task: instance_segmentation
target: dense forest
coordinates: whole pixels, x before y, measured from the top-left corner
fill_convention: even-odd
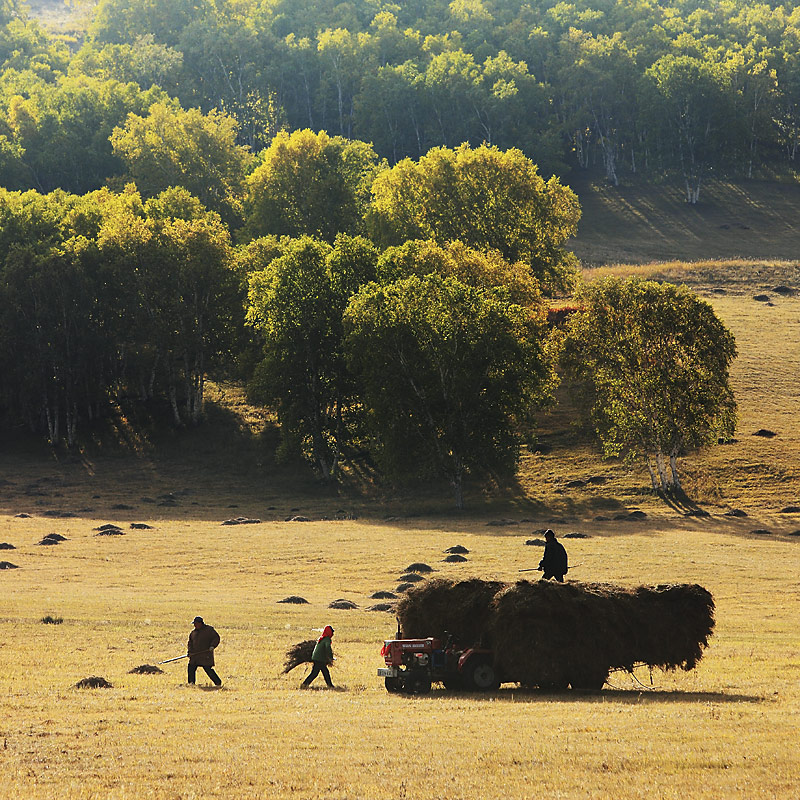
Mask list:
[[[676,288],[630,282],[578,293],[577,305],[549,323],[545,299],[576,289],[576,260],[565,248],[581,217],[577,199],[567,185],[571,171],[590,170],[614,184],[627,179],[680,181],[695,203],[709,174],[794,178],[800,93],[800,12],[739,2],[685,3],[518,4],[472,0],[397,4],[266,1],[101,0],[79,37],[55,37],[7,0],[0,11],[0,428],[44,434],[52,445],[80,446],[80,435],[117,404],[140,404],[180,427],[202,421],[205,378],[227,376],[246,381],[252,399],[276,410],[282,433],[281,454],[304,456],[323,479],[336,479],[343,459],[366,456],[387,477],[438,475],[448,480],[460,505],[465,474],[492,478],[513,471],[520,445],[532,430],[535,410],[552,400],[558,367],[585,387],[584,407],[606,454],[646,459],[655,488],[679,487],[677,456],[733,432],[736,406],[727,382],[736,344],[707,305]],[[609,317],[609,302],[626,306]]]
[[[635,174],[650,179],[671,175],[685,183],[688,201],[695,200],[707,175],[766,176],[795,174],[800,129],[800,11],[791,4],[684,0],[668,3],[599,0],[520,3],[513,0],[420,0],[398,4],[364,0],[336,3],[326,0],[100,0],[80,42],[50,37],[10,0],[4,0],[0,21],[0,60],[4,64],[0,94],[0,181],[7,188],[86,192],[125,172],[125,155],[108,141],[115,126],[124,126],[128,114],[145,115],[154,102],[228,115],[237,121],[237,142],[258,154],[278,130],[305,128],[369,142],[391,165],[406,156],[417,158],[433,147],[486,143],[522,149],[547,175],[575,169],[600,169],[613,184]]]

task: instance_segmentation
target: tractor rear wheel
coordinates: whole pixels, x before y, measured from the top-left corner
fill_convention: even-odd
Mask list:
[[[472,691],[486,692],[498,690],[500,682],[497,673],[493,665],[487,660],[479,658],[474,658],[469,661],[462,670],[462,674],[465,688]]]
[[[385,677],[385,687],[388,693],[396,693],[401,692],[403,687],[402,680],[396,677]]]

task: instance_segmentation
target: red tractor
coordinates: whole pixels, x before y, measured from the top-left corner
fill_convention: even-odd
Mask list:
[[[452,637],[447,636],[444,642],[437,638],[415,639],[394,639],[385,641],[381,653],[384,657],[386,667],[378,669],[378,676],[384,677],[387,691],[420,694],[430,692],[432,682],[440,682],[448,689],[486,692],[496,690],[501,682],[494,666],[494,658],[491,650],[474,647],[465,649],[455,646]]]

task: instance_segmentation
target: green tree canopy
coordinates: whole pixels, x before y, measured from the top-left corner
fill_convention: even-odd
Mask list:
[[[205,115],[197,109],[184,110],[172,103],[161,102],[151,105],[146,115],[129,114],[124,126],[113,129],[111,140],[114,151],[127,165],[130,176],[145,197],[151,197],[169,187],[181,186],[198,198],[206,207],[220,213],[229,224],[239,219],[244,181],[251,162],[250,154],[236,143],[236,120],[222,112],[212,111]]]
[[[550,289],[563,286],[570,281],[575,265],[575,258],[564,249],[564,242],[575,233],[580,213],[576,195],[555,178],[544,182],[533,162],[517,149],[505,151],[484,145],[474,149],[465,144],[455,149],[435,148],[417,161],[405,159],[392,168],[378,175],[373,186],[369,222],[373,237],[383,245],[395,245],[410,239],[432,239],[441,244],[458,240],[473,248],[497,250],[508,261],[526,263],[543,286]]]
[[[360,384],[362,400],[368,410],[376,457],[388,473],[398,477],[438,475],[450,481],[457,507],[463,507],[463,480],[466,473],[479,476],[509,474],[517,462],[519,426],[528,421],[535,404],[543,399],[552,381],[551,363],[545,347],[545,327],[541,313],[509,302],[503,292],[479,289],[450,276],[413,274],[389,284],[368,284],[352,299],[345,315],[347,359]]]
[[[734,338],[707,303],[696,297],[687,287],[633,279],[623,280],[610,278],[584,286],[580,295],[581,309],[569,319],[563,361],[567,368],[590,387],[591,417],[605,455],[645,459],[655,489],[681,489],[676,459],[690,450],[733,434],[737,409],[729,381],[729,368],[737,353]],[[665,459],[669,458],[671,477],[667,476]]]
[[[374,278],[377,252],[367,239],[340,234],[333,245],[307,237],[282,242],[283,254],[272,260],[263,270],[250,273],[247,322],[264,335],[264,356],[251,385],[252,394],[262,401],[276,404],[284,442],[284,451],[297,450],[308,454],[323,479],[336,477],[343,446],[347,439],[355,402],[353,382],[345,366],[342,342],[342,318],[349,299],[360,285]],[[260,251],[268,255],[270,247],[266,244]]]
[[[261,162],[248,179],[246,230],[251,237],[269,234],[294,236],[311,235],[332,243],[338,233],[358,234],[362,228],[362,221],[368,202],[370,185],[382,165],[371,146],[361,141],[349,141],[341,137],[331,137],[324,131],[316,133],[306,129],[291,133],[279,132],[261,158]]]

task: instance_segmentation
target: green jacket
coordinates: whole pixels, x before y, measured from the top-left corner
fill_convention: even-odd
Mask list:
[[[333,662],[333,657],[331,637],[324,637],[317,642],[312,653],[312,662],[321,662],[327,665]]]

